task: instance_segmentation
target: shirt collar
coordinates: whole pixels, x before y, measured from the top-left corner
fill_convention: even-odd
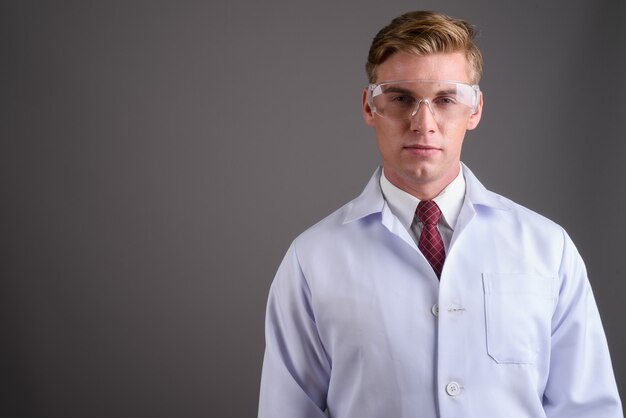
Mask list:
[[[377,213],[381,213],[385,205],[385,199],[381,187],[382,168],[378,167],[370,179],[367,185],[361,194],[347,205],[344,223],[348,223],[368,216]],[[478,205],[499,210],[507,210],[511,207],[509,201],[501,196],[487,190],[474,175],[471,171],[465,164],[461,163],[462,169],[462,176],[465,182],[466,195],[465,202],[474,206]]]
[[[393,185],[386,177],[383,170],[380,180],[380,186],[385,199],[390,207],[391,211],[398,217],[402,225],[407,229],[409,229],[413,221],[417,207],[420,201],[419,199]],[[465,189],[466,185],[462,170],[460,169],[458,174],[452,182],[437,196],[433,199],[441,210],[443,219],[449,227],[453,229],[455,225],[461,209],[465,195]]]

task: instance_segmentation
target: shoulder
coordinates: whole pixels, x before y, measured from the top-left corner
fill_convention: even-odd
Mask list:
[[[551,230],[561,230],[562,228],[557,222],[529,208],[506,197],[496,194],[501,202],[509,209],[508,214],[515,219],[520,220],[518,221],[535,225],[538,227],[547,228]]]
[[[360,225],[364,219],[353,220],[349,220],[354,205],[354,201],[350,201],[305,230],[296,237],[294,241],[294,247],[301,249],[308,249],[330,245],[334,242],[341,241],[351,236]]]
[[[552,234],[562,235],[563,231],[562,227],[554,221],[535,211],[504,196],[489,190],[483,186],[468,168],[464,167],[464,172],[466,180],[466,199],[473,207],[476,212],[482,220],[496,224],[502,223],[522,227],[530,228],[547,233]]]
[[[574,243],[564,228],[553,220],[506,197],[493,193],[499,200],[504,210],[495,210],[491,208],[477,208],[476,212],[484,230],[493,235],[493,239],[511,248],[516,248],[520,256],[534,254],[533,260],[551,260],[550,265],[559,270],[565,266],[577,269],[583,264],[581,257]]]
[[[381,213],[385,205],[384,198],[380,189],[380,168],[373,175],[360,195],[347,203],[301,233],[294,241],[294,247],[310,250],[318,249],[324,245],[334,247],[341,243],[357,240],[367,227],[371,226],[381,219]]]

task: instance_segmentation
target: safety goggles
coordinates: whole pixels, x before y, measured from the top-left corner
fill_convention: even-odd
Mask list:
[[[404,121],[409,120],[417,114],[421,105],[424,104],[439,123],[469,116],[477,111],[480,95],[479,85],[472,85],[452,81],[430,80],[408,80],[406,81],[391,81],[368,85],[368,103],[372,111],[383,117],[395,120]]]

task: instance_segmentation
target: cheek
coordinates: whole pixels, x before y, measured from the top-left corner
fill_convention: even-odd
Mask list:
[[[449,145],[454,146],[458,145],[460,147],[466,132],[465,125],[463,124],[458,124],[446,127],[441,129],[442,134],[446,140]]]
[[[407,130],[407,127],[400,123],[387,123],[383,122],[381,123],[377,123],[375,126],[376,135],[379,142],[397,142],[401,140]]]

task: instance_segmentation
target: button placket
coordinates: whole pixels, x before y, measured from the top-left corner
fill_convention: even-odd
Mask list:
[[[454,303],[452,303],[447,307],[447,311],[452,314],[461,314],[465,312],[466,310],[467,309],[458,304]]]

